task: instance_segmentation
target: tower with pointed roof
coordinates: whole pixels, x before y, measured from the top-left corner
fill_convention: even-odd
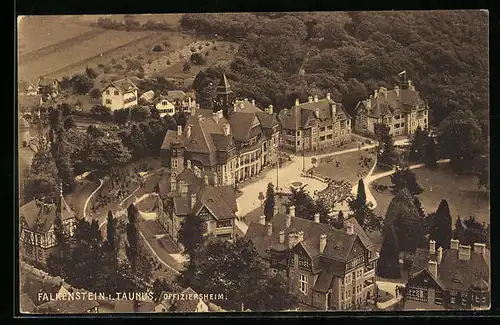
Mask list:
[[[233,105],[235,97],[233,91],[232,91],[227,78],[224,73],[216,89],[216,94],[214,100],[214,111],[216,112],[223,109],[224,116],[227,117],[232,113],[234,109]]]

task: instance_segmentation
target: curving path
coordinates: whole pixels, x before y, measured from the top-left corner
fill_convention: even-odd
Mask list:
[[[396,172],[395,168],[392,170],[380,173],[373,175],[373,171],[374,171],[377,163],[376,159],[373,166],[367,174],[363,179],[364,184],[365,188],[366,198],[367,203],[370,202],[373,204],[372,209],[375,209],[377,205],[377,202],[374,197],[370,190],[370,184],[374,181],[381,178],[392,175]],[[409,166],[409,170],[425,167],[425,164],[417,164]],[[357,195],[358,185],[359,184],[355,184],[350,192],[354,195]],[[447,163],[450,162],[450,159],[444,159],[436,162],[439,164]]]
[[[86,221],[87,218],[86,213],[88,204],[93,196],[100,190],[103,185],[103,180],[101,179],[99,179],[100,184],[89,196],[86,200],[83,209],[83,217]]]

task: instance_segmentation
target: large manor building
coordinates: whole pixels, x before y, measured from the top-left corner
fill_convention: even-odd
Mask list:
[[[281,144],[283,148],[295,152],[314,151],[351,141],[351,118],[343,108],[341,104],[334,101],[328,92],[325,99],[319,99],[317,95],[309,97],[307,102],[302,103],[297,99],[295,105],[290,109],[282,109],[279,113],[278,117],[281,125]]]
[[[245,100],[236,100],[226,77],[224,75],[217,88],[214,110],[192,108],[184,129],[179,125],[177,132],[170,130],[166,134],[161,148],[163,165],[175,171],[183,161],[191,161],[192,166],[204,171],[217,174],[217,185],[234,185],[248,178],[256,175],[267,165],[276,161],[277,157],[277,146],[279,142],[279,123],[271,105],[264,110],[257,107],[254,101]]]
[[[383,124],[389,126],[389,134],[395,136],[410,135],[414,133],[418,126],[423,130],[429,127],[429,108],[427,104],[412,84],[410,79],[400,86],[396,86],[391,90],[381,87],[375,90],[373,94],[369,98],[359,102],[356,108],[355,131],[364,134],[371,134],[375,133],[375,123]]]

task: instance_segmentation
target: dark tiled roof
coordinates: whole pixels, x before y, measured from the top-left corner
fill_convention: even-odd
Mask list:
[[[184,100],[187,97],[185,92],[181,90],[174,90],[170,91],[167,91],[167,93],[166,98],[169,100],[174,102],[179,100],[180,101]]]
[[[231,131],[232,135],[236,141],[243,142],[249,140],[252,129],[253,121],[257,118],[255,113],[249,113],[241,112],[237,111],[232,113],[229,117],[229,122],[231,126]]]
[[[175,197],[173,198],[174,208],[175,214],[179,216],[183,215],[187,215],[191,213],[191,208],[190,204],[191,204],[190,198],[186,197]]]
[[[21,313],[32,313],[35,311],[36,307],[33,301],[28,294],[22,294],[20,297],[20,309]]]
[[[75,214],[67,204],[62,196],[57,203],[51,204],[37,204],[36,200],[31,201],[21,207],[19,212],[20,220],[26,220],[27,229],[38,232],[44,232],[48,231],[55,221],[56,217],[56,212],[60,214],[63,221],[71,218],[75,218]]]
[[[480,279],[477,279],[472,283],[471,288],[472,289],[476,291],[488,291],[489,289],[489,285],[484,279],[478,278]]]
[[[176,178],[177,181],[183,181],[189,184],[190,191],[196,193],[203,187],[203,179],[200,178],[196,176],[195,172],[191,169],[185,168]]]
[[[382,93],[379,89],[378,95],[371,98],[371,108],[368,113],[369,116],[376,117],[382,117],[388,115],[405,113],[410,111],[414,105],[425,104],[418,91],[409,89],[399,88],[399,97],[395,89],[384,91],[382,88]]]
[[[263,112],[256,112],[257,116],[263,128],[265,128],[269,129],[279,124],[275,113],[271,114]]]
[[[179,143],[183,141],[182,138],[177,135],[177,131],[171,130],[167,130],[167,132],[165,136],[162,144],[161,149],[170,149],[171,144],[180,142]]]
[[[326,292],[330,289],[332,280],[333,280],[334,274],[331,272],[321,272],[314,286],[314,290],[322,292]]]
[[[103,91],[107,89],[109,86],[113,86],[117,89],[123,94],[134,91],[134,90],[138,90],[137,86],[129,79],[127,78],[123,78],[125,79],[121,79],[111,82],[111,84],[107,86],[103,89]]]
[[[150,90],[145,92],[139,97],[145,99],[147,101],[151,101],[155,98],[155,94],[153,90]]]
[[[194,213],[197,214],[205,206],[214,216],[218,220],[230,219],[234,218],[237,210],[236,197],[234,190],[232,186],[218,186],[216,187],[204,187],[198,192],[197,196],[198,200],[193,209]]]
[[[460,290],[469,289],[476,279],[481,279],[487,282],[489,281],[489,269],[484,257],[479,253],[471,251],[471,256],[470,260],[460,260],[458,257],[458,250],[447,249],[443,254],[441,262],[438,266],[438,281],[447,289]],[[436,261],[436,255],[429,255],[429,251],[426,249],[417,249],[412,266],[411,271],[412,276],[416,274],[422,270],[427,268],[429,259]]]
[[[45,310],[48,311],[54,311],[54,313],[69,314],[74,314],[85,313],[91,309],[99,306],[98,302],[94,300],[83,299],[81,300],[53,300],[43,304],[38,307],[37,311],[42,312]]]
[[[216,92],[219,93],[227,93],[232,92],[227,78],[225,74],[224,73],[217,87]]]
[[[296,217],[291,217],[291,227],[285,227],[286,217],[283,213],[278,213],[273,219],[272,225],[273,231],[271,236],[267,235],[266,227],[258,223],[251,223],[245,237],[251,239],[262,257],[266,258],[270,255],[265,251],[271,246],[279,242],[278,234],[283,229],[285,233],[285,244],[288,244],[288,234],[292,232],[297,232],[302,230],[304,233],[304,239],[301,243],[312,259],[320,255],[319,248],[319,237],[323,234],[327,235],[327,243],[322,256],[333,259],[342,261],[346,261],[357,238],[361,239],[360,240],[367,249],[372,250],[373,245],[359,225],[356,225],[357,221],[353,218],[347,219],[354,224],[355,235],[348,235],[345,230],[339,230],[327,225],[315,222],[307,219]]]

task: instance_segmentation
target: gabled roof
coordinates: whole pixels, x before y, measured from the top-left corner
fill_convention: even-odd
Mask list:
[[[147,91],[140,96],[140,98],[141,98],[147,101],[152,101],[155,97],[155,92],[152,90],[148,90],[150,91]]]
[[[233,93],[232,92],[232,91],[227,78],[225,74],[224,73],[216,89],[216,93],[221,94]]]
[[[19,215],[21,221],[26,221],[25,226],[30,230],[36,232],[43,233],[47,232],[54,223],[56,218],[56,214],[60,214],[62,221],[76,217],[75,213],[72,210],[67,204],[62,195],[57,202],[53,204],[45,204],[36,200],[32,200],[20,208]],[[20,227],[24,227],[22,223]]]
[[[197,201],[193,209],[194,214],[199,213],[203,207],[206,207],[213,215],[217,220],[233,219],[237,210],[236,197],[234,189],[232,186],[219,186],[215,187],[203,187],[197,195]]]
[[[231,126],[231,131],[232,135],[236,141],[244,142],[248,140],[251,136],[252,127],[254,120],[256,117],[256,113],[249,113],[241,112],[237,111],[232,113],[229,117],[229,122]]]
[[[127,78],[123,78],[112,82],[107,86],[103,89],[103,91],[112,86],[114,87],[123,94],[137,90],[138,90],[138,88],[131,80]]]
[[[399,88],[397,92],[395,89],[388,90],[384,90],[384,88],[380,88],[376,96],[373,96],[369,99],[371,108],[368,111],[368,116],[374,117],[378,118],[395,114],[409,113],[416,105],[421,105],[425,104],[418,91],[408,88]],[[365,103],[361,102],[360,103],[365,107]]]
[[[183,138],[182,137],[177,135],[177,131],[173,130],[167,130],[162,144],[161,149],[170,149],[172,143],[181,143],[183,142]]]

